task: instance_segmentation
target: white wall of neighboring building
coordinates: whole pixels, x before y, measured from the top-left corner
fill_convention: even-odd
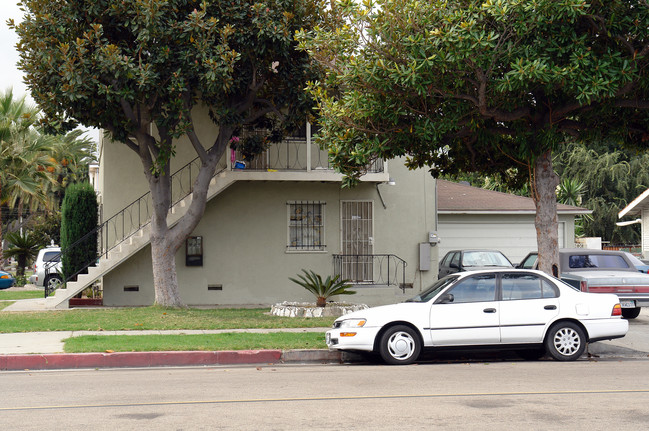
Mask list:
[[[514,215],[510,214],[463,214],[440,214],[438,231],[441,241],[439,248],[439,254],[440,260],[448,251],[464,249],[496,249],[502,252],[515,264],[519,263],[529,252],[537,250],[536,230],[534,224],[535,214]],[[559,215],[559,248],[565,248],[574,247],[574,216]]]

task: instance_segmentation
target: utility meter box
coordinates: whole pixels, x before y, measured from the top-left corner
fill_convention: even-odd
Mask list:
[[[438,235],[436,231],[430,231],[429,234],[429,238],[428,240],[429,244],[434,245],[436,245],[441,242],[441,240]]]

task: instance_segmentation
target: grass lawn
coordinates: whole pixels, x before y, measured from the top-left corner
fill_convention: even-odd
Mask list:
[[[13,301],[16,300],[23,299],[44,298],[44,292],[35,290],[23,291],[10,291],[0,290],[0,300],[9,300]]]
[[[40,298],[44,295],[43,291],[12,291],[0,290],[0,311],[9,306],[16,300],[23,299],[27,299]]]
[[[93,335],[76,337],[66,339],[64,349],[66,353],[82,353],[111,351],[118,352],[165,351],[198,351],[282,349],[326,349],[323,333],[270,333],[266,334],[250,333],[235,333],[187,335],[131,335],[97,336]]]
[[[0,332],[9,333],[13,332],[97,330],[134,330],[203,329],[294,328],[307,327],[331,327],[334,318],[289,318],[269,315],[269,308],[257,309],[173,309],[154,306],[150,307],[91,309],[77,309],[56,311],[28,312],[0,312]]]

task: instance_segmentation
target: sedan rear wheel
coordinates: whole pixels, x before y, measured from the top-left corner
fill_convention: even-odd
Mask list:
[[[393,365],[401,365],[410,364],[418,358],[421,350],[421,343],[419,337],[413,329],[407,326],[401,325],[390,327],[381,337],[379,349],[381,356],[386,363]]]
[[[586,347],[586,337],[582,329],[577,325],[571,322],[560,322],[552,327],[549,331],[545,341],[546,350],[550,356],[559,361],[570,361],[578,359],[583,353]]]

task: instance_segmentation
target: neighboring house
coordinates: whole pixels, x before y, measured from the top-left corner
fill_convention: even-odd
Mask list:
[[[287,279],[300,273],[302,269],[313,270],[324,277],[339,274],[353,281],[357,295],[342,300],[374,305],[401,301],[429,286],[436,278],[437,247],[429,243],[430,233],[435,231],[435,181],[425,169],[409,171],[400,160],[376,163],[353,189],[341,189],[342,176],[329,167],[327,153],[311,142],[309,125],[300,133],[272,147],[241,169],[236,168],[241,157],[228,150],[211,185],[204,217],[183,249],[176,254],[176,261],[181,298],[187,305],[266,305],[283,301],[314,301],[312,294]],[[139,158],[123,144],[102,140],[98,186],[105,224],[100,235],[103,249],[112,248],[108,259],[102,258],[99,265],[47,301],[53,306],[67,308],[67,298],[95,279],[102,277],[104,305],[115,306],[151,305],[154,299],[148,225],[143,227],[150,215],[148,189]],[[172,185],[175,205],[168,218],[170,224],[186,210],[192,180],[198,171],[195,153],[188,141],[179,141],[171,172],[178,172]],[[199,131],[205,142],[216,130],[207,121]]]
[[[625,222],[617,223],[620,225],[628,225],[637,223],[641,223],[641,244],[642,254],[644,259],[649,259],[649,189],[647,189],[617,214],[620,219],[628,216],[635,217],[635,219]]]
[[[466,184],[437,180],[437,191],[438,234],[441,241],[439,245],[439,257],[442,258],[449,250],[464,249],[496,249],[502,251],[515,265],[530,252],[537,249],[536,230],[534,224],[536,211],[533,199],[474,187]],[[574,247],[574,220],[576,216],[591,213],[591,210],[567,205],[558,204],[559,240],[559,248]]]

